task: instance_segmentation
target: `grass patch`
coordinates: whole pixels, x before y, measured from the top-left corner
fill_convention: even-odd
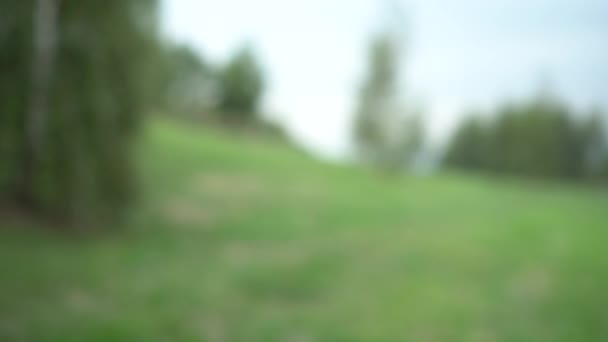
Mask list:
[[[29,341],[199,340],[224,341],[603,341],[608,339],[608,256],[604,250],[608,237],[608,195],[602,191],[555,184],[518,181],[505,182],[453,174],[425,178],[381,179],[359,170],[319,163],[287,147],[252,138],[239,138],[159,120],[150,123],[140,150],[142,201],[125,230],[99,236],[72,237],[29,227],[15,220],[2,222],[0,233],[0,340]]]

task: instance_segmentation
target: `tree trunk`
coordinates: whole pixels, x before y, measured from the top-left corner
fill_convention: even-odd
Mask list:
[[[35,190],[35,183],[36,173],[40,167],[41,151],[44,145],[48,121],[50,89],[55,57],[58,4],[60,0],[36,0],[34,9],[33,24],[33,42],[31,72],[31,81],[28,106],[25,116],[25,133],[22,182],[21,186],[22,198],[26,205],[34,209],[37,204]]]

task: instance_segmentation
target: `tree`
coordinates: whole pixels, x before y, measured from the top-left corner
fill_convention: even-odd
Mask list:
[[[388,129],[392,127],[389,123],[395,113],[395,89],[397,85],[397,64],[395,47],[389,36],[385,34],[377,37],[373,42],[370,50],[368,75],[360,94],[360,102],[355,124],[355,138],[360,158],[366,161],[378,160],[385,151],[389,134]]]
[[[30,155],[26,148],[32,148],[33,144],[26,144],[26,112],[28,108],[28,96],[31,92],[30,77],[32,66],[31,59],[33,28],[33,2],[29,1],[9,0],[0,2],[0,66],[0,128],[0,194],[3,200],[21,198],[29,192],[25,187],[25,173],[24,167],[26,156]]]
[[[210,111],[215,105],[217,88],[214,71],[203,59],[200,55],[187,46],[171,44],[165,48],[164,59],[164,66],[163,85],[161,97],[164,99],[163,107],[170,113],[193,118],[200,118],[205,111]]]
[[[0,97],[13,99],[0,105],[1,116],[0,163],[1,167],[0,184],[3,190],[3,197],[15,200],[17,194],[27,194],[28,201],[21,201],[20,205],[36,214],[76,222],[119,215],[133,196],[132,146],[140,118],[147,107],[150,64],[150,57],[158,52],[156,9],[156,2],[152,0],[111,0],[100,2],[84,2],[41,0],[35,1],[16,1],[0,3],[0,49],[3,53],[0,62],[3,76],[0,80]]]
[[[602,178],[608,180],[608,140],[606,136],[605,123],[603,119],[602,114],[599,110],[594,110],[586,121],[583,122],[580,129],[580,138],[584,151],[583,159],[584,161],[584,174],[587,178],[594,179]]]
[[[44,139],[46,133],[44,129],[48,115],[49,107],[49,92],[54,69],[54,64],[56,48],[57,12],[60,0],[36,0],[34,7],[33,34],[32,38],[33,44],[31,74],[31,87],[28,97],[28,106],[26,110],[24,121],[25,129],[25,137],[22,160],[22,173],[20,181],[20,198],[29,206],[37,206],[34,186],[34,175],[39,166]]]
[[[455,167],[471,169],[485,170],[522,176],[569,179],[582,179],[599,178],[604,174],[608,165],[608,151],[605,134],[601,120],[601,115],[598,111],[588,119],[583,119],[555,95],[546,91],[542,91],[529,100],[504,104],[496,109],[492,119],[483,126],[476,117],[467,118],[456,131],[448,145],[443,164]]]
[[[218,108],[224,118],[230,121],[237,121],[244,122],[252,120],[257,113],[264,87],[264,82],[261,68],[254,55],[250,47],[246,46],[238,51],[221,71],[219,77],[219,99]]]
[[[444,157],[446,163],[465,169],[478,169],[485,168],[488,162],[488,158],[486,149],[488,141],[486,132],[480,118],[475,115],[471,115],[466,118],[456,130],[452,138],[452,142],[449,146]]]
[[[355,116],[354,135],[354,141],[357,155],[361,161],[387,170],[396,170],[407,164],[420,146],[423,139],[423,129],[420,115],[412,112],[410,108],[404,107],[399,101],[400,67],[399,39],[397,34],[391,31],[386,31],[375,37],[370,46],[368,72],[359,96],[359,106]]]

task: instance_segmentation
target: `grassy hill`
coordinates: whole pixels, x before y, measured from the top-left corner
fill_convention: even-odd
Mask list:
[[[550,184],[511,181],[505,182],[456,175],[395,179],[377,177],[361,170],[322,164],[288,148],[267,142],[231,136],[158,120],[149,125],[141,148],[142,198],[131,222],[125,229],[99,235],[74,237],[30,227],[27,222],[5,219],[0,230],[0,340],[7,341],[435,341],[608,341],[608,195],[605,191]]]

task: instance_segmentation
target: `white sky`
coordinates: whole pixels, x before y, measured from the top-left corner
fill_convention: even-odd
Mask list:
[[[404,62],[407,69],[407,90],[424,108],[430,137],[435,143],[444,140],[463,112],[470,108],[483,108],[507,98],[524,96],[535,90],[543,77],[549,75],[557,91],[578,107],[584,109],[596,104],[608,109],[608,0],[400,0],[408,16],[409,42]],[[169,36],[197,48],[205,58],[216,63],[223,63],[232,52],[245,42],[253,43],[269,80],[263,107],[284,124],[296,141],[319,156],[339,158],[348,152],[351,117],[356,105],[356,94],[363,77],[370,35],[382,24],[384,1],[357,0],[164,0],[162,14],[165,30]]]

